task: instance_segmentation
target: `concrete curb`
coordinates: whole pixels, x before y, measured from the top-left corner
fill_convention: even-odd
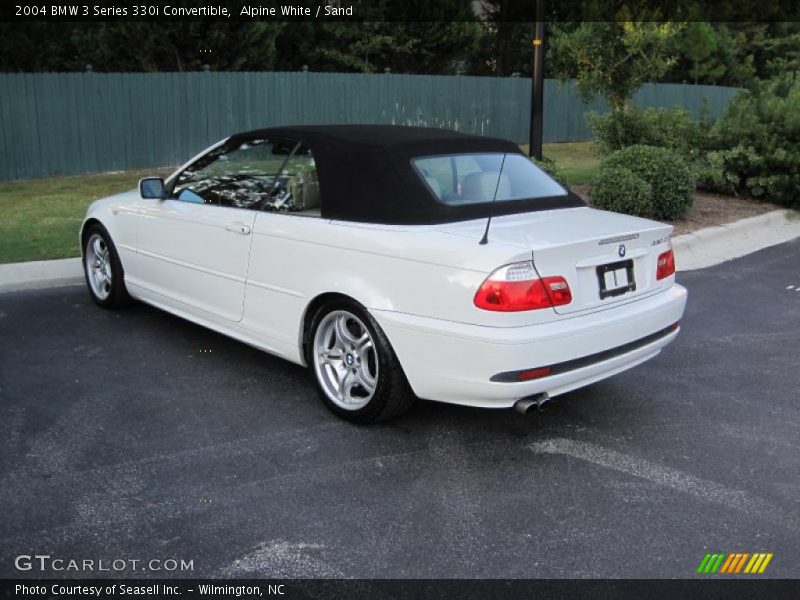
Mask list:
[[[720,226],[706,228],[673,238],[672,243],[679,272],[704,268],[800,237],[800,213],[789,210],[777,210],[758,216],[744,219]],[[81,284],[84,280],[80,257],[58,260],[0,264],[0,293],[33,289]]]
[[[5,264],[0,264],[0,293],[15,291],[80,284],[84,281],[82,266],[80,257],[66,259]]]
[[[765,248],[785,242],[800,236],[800,213],[792,210],[776,210],[761,215],[744,219],[723,225],[706,228],[673,238],[672,243],[678,271],[686,271],[709,267]]]

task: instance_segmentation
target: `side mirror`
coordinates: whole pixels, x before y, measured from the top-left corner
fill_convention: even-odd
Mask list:
[[[145,199],[157,199],[161,200],[165,199],[167,195],[164,180],[159,177],[148,177],[140,180],[139,183],[139,189],[141,197]]]

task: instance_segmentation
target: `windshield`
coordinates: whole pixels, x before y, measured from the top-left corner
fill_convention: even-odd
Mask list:
[[[496,198],[497,202],[517,200],[560,197],[567,197],[566,190],[524,155],[513,153],[482,153],[478,154],[459,154],[413,158],[412,163],[416,171],[436,198],[442,203],[453,206],[476,204],[491,202]]]

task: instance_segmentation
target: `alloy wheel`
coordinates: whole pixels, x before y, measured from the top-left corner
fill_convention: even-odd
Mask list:
[[[360,318],[345,310],[336,310],[327,314],[319,323],[313,341],[313,356],[316,375],[326,395],[338,406],[346,410],[357,410],[363,408],[372,398],[377,386],[378,372],[378,358],[375,343],[369,331]]]
[[[99,234],[95,233],[90,237],[86,246],[85,259],[85,267],[88,279],[92,292],[99,300],[104,301],[109,297],[112,289],[112,260],[109,248],[103,237]]]

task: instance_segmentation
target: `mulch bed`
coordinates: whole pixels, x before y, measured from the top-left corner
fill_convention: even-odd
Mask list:
[[[752,199],[701,192],[696,192],[694,202],[692,207],[686,216],[675,222],[671,222],[674,228],[673,236],[685,234],[702,228],[721,225],[749,217],[755,216],[781,208],[777,205]],[[577,185],[570,188],[591,205],[591,200],[588,191],[588,185]]]

